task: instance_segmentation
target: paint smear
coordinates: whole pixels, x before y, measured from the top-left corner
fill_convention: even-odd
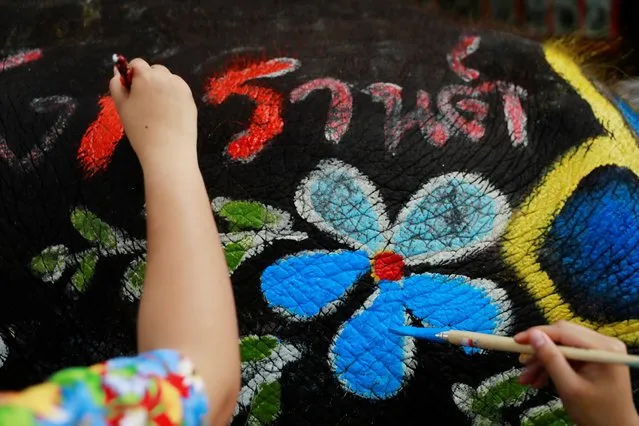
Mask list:
[[[8,57],[4,59],[0,60],[0,72],[8,70],[25,64],[31,62],[38,60],[42,57],[42,49],[35,49],[33,50],[23,51],[16,54]]]
[[[256,106],[251,117],[248,129],[235,135],[227,148],[227,153],[231,159],[249,162],[264,148],[267,143],[283,131],[284,123],[282,116],[282,111],[284,96],[273,89],[245,84],[250,80],[261,78],[271,78],[280,76],[296,70],[300,65],[299,61],[289,58],[278,58],[264,62],[260,62],[238,70],[230,70],[221,77],[217,78],[211,78],[207,84],[205,101],[217,106],[233,95],[246,96],[254,102]]]
[[[77,156],[87,177],[91,177],[107,168],[117,145],[124,135],[124,128],[121,122],[113,101],[111,97],[104,95],[99,101],[100,111],[97,118],[88,128],[83,137]]]

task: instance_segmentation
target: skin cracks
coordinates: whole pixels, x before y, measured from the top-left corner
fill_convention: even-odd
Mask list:
[[[418,127],[426,142],[441,148],[454,136],[462,136],[478,143],[485,135],[490,106],[485,99],[490,94],[497,94],[501,97],[504,115],[512,145],[516,147],[525,147],[528,143],[526,114],[522,105],[528,93],[516,84],[500,81],[477,82],[481,75],[478,70],[466,67],[462,61],[479,49],[481,41],[480,36],[463,36],[447,56],[449,67],[460,79],[462,84],[445,85],[434,98],[424,90],[417,91],[415,109],[403,112],[402,87],[395,84],[383,82],[373,83],[362,90],[375,102],[381,104],[385,109],[384,130],[386,148],[391,153],[396,150],[406,132]],[[221,76],[211,77],[206,83],[204,101],[217,107],[233,96],[247,97],[255,106],[245,130],[233,136],[226,149],[227,156],[233,161],[250,162],[272,141],[283,132],[285,122],[282,117],[285,95],[254,80],[279,77],[295,71],[301,66],[300,61],[290,58],[276,58],[229,70]],[[97,117],[86,130],[76,155],[87,178],[107,169],[117,145],[125,134],[109,96],[101,96],[99,102],[100,109]],[[352,85],[330,77],[324,77],[309,81],[292,90],[289,96],[290,104],[302,102],[316,91],[329,91],[331,96],[325,128],[326,141],[338,144],[347,133],[353,117]],[[12,157],[4,144],[0,156],[13,167],[19,163]],[[60,135],[64,128],[56,128],[56,134]],[[0,146],[4,142],[0,134]],[[66,125],[66,119],[60,126]]]

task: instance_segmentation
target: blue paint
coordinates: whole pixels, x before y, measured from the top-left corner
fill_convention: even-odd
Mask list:
[[[379,285],[379,294],[370,307],[367,308],[346,322],[342,331],[337,337],[333,349],[333,366],[338,378],[348,390],[362,397],[373,399],[382,399],[391,397],[399,391],[402,385],[404,376],[404,358],[403,347],[405,338],[390,332],[389,327],[401,327],[404,323],[404,313],[400,286],[397,282],[381,281]]]
[[[639,114],[629,105],[624,101],[618,98],[616,103],[618,107],[625,119],[628,124],[637,135],[639,135]]]
[[[332,228],[337,235],[349,237],[367,247],[372,251],[378,250],[385,242],[379,222],[378,214],[369,197],[370,190],[361,187],[358,181],[345,171],[335,168],[329,168],[321,171],[316,180],[310,182],[310,199],[314,210],[323,220],[323,226]]]
[[[631,170],[611,166],[596,169],[580,183],[552,224],[541,254],[542,265],[549,271],[557,287],[576,312],[590,318],[600,318],[603,314],[607,320],[620,320],[639,317],[639,180]]]
[[[443,334],[451,329],[443,329],[427,327],[412,327],[404,326],[402,327],[390,327],[389,330],[391,333],[404,336],[409,336],[424,340],[435,342],[444,342],[445,340],[440,337],[442,332]]]
[[[497,210],[494,199],[483,191],[479,186],[456,177],[450,179],[447,183],[437,187],[431,192],[424,195],[414,206],[391,239],[396,252],[408,258],[415,256],[446,251],[455,251],[484,240],[489,237],[493,229]]]
[[[300,253],[290,257],[278,260],[275,264],[265,269],[261,278],[261,288],[264,295],[271,308],[279,308],[302,319],[308,319],[320,313],[321,309],[343,297],[346,291],[364,274],[370,270],[370,261],[368,255],[362,251],[344,251],[331,253],[317,252]]]
[[[498,317],[501,312],[499,304],[484,290],[473,286],[470,278],[459,276],[454,277],[438,274],[422,274],[403,279],[403,294],[405,306],[428,327],[463,330],[491,334],[499,327]],[[475,348],[463,347],[464,351],[469,354],[479,351]]]

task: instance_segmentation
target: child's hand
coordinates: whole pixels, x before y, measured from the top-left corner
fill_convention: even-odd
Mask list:
[[[144,60],[137,58],[130,62],[133,73],[131,91],[127,91],[120,81],[119,72],[114,68],[115,75],[110,82],[110,91],[130,142],[145,170],[156,165],[160,168],[184,160],[197,162],[196,146],[197,142],[197,111],[190,88],[184,80],[173,74],[166,67],[159,65],[150,66]]]
[[[567,346],[604,350],[613,352],[626,353],[626,346],[619,340],[605,336],[594,331],[568,322],[561,321],[553,325],[532,328],[515,336],[517,343],[530,344],[535,350],[535,354],[525,362],[526,367],[520,378],[521,383],[539,387],[544,386],[549,375],[553,382],[571,419],[580,426],[639,425],[639,419],[633,402],[629,368],[623,365],[593,363],[569,362],[558,349],[555,343]]]

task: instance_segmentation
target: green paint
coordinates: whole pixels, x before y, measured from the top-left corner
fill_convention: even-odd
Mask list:
[[[33,258],[30,265],[33,273],[40,278],[46,281],[51,281],[56,274],[61,274],[67,266],[67,259],[69,255],[69,251],[67,247],[61,245],[49,247],[42,251],[40,255]]]
[[[279,344],[278,340],[275,337],[265,336],[258,337],[254,336],[249,336],[241,339],[240,344],[241,361],[243,362],[256,361],[267,358],[272,354],[272,352]]]
[[[242,245],[237,243],[229,243],[224,246],[224,252],[229,272],[233,272],[240,264],[246,253],[246,251]]]
[[[107,248],[112,249],[116,247],[117,241],[116,233],[113,229],[94,214],[86,209],[77,208],[72,211],[70,219],[73,225],[80,234],[86,239],[91,242],[98,243]]]
[[[573,424],[563,408],[557,408],[553,410],[542,411],[536,414],[528,415],[523,419],[522,418],[521,426],[572,426]]]
[[[219,213],[221,217],[222,217],[230,223],[232,227],[235,225],[236,230],[249,229],[259,230],[263,227],[267,218],[267,212],[265,207],[261,204],[257,202],[241,201],[229,201],[223,205]]]
[[[263,425],[270,424],[277,418],[280,413],[281,405],[281,387],[279,381],[276,381],[264,384],[255,397],[251,406],[251,418],[248,424]]]
[[[24,407],[12,405],[7,406],[0,406],[0,424],[5,425],[36,426],[36,418],[34,413],[30,410]]]
[[[518,382],[518,377],[514,377],[499,382],[495,384],[485,392],[481,394],[476,393],[471,404],[471,411],[481,416],[494,421],[501,421],[501,411],[499,407],[507,407],[523,401],[529,396],[529,387],[522,385]]]
[[[146,268],[146,261],[139,259],[132,262],[129,267],[125,272],[124,277],[126,284],[127,289],[132,292],[133,292],[138,298],[143,287],[144,280]]]
[[[95,269],[99,258],[97,250],[91,250],[81,255],[78,268],[71,278],[71,282],[78,291],[83,292],[86,290],[88,285],[91,281],[95,273]]]

